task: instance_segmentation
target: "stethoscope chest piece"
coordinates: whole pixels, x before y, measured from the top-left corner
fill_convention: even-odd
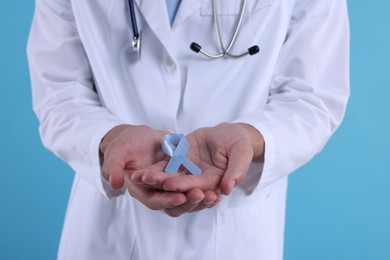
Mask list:
[[[139,58],[140,58],[141,46],[141,31],[136,38],[136,36],[133,37],[132,44],[132,48],[135,53],[137,53],[138,57]]]

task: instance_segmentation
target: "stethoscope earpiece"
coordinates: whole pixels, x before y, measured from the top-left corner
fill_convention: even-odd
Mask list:
[[[250,55],[254,55],[260,52],[260,48],[256,45],[253,46],[248,49],[248,54]]]
[[[190,49],[196,53],[199,53],[201,50],[201,46],[197,43],[193,42],[192,44],[191,42]]]

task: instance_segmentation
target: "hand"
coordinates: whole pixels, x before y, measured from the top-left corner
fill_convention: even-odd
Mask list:
[[[110,130],[103,139],[100,145],[100,156],[102,167],[102,173],[104,178],[109,181],[110,184],[113,189],[119,189],[123,187],[125,174],[131,174],[134,170],[142,169],[163,159],[165,155],[162,151],[161,144],[163,135],[167,134],[170,132],[156,130],[146,126],[142,126],[120,125]]]
[[[156,210],[161,210],[171,217],[177,217],[185,213],[198,211],[215,206],[221,199],[221,196],[212,191],[204,192],[196,188],[185,193],[165,191],[157,189],[145,184],[141,181],[137,183],[133,180],[127,179],[127,185],[130,195],[138,199],[142,203],[151,209]]]
[[[261,161],[264,153],[264,142],[262,136],[256,129],[249,125],[245,124],[234,124],[223,123],[214,127],[198,129],[187,137],[191,148],[187,156],[192,160],[202,169],[203,173],[198,176],[188,175],[176,176],[164,181],[163,188],[167,190],[180,191],[184,191],[196,187],[205,190],[220,190],[224,195],[229,195],[234,187],[238,185],[245,180],[250,164],[253,160]]]
[[[220,196],[212,192],[204,192],[198,189],[194,189],[186,193],[165,191],[159,190],[153,187],[129,181],[130,177],[135,170],[142,169],[164,159],[165,155],[161,149],[162,136],[170,133],[165,131],[158,131],[146,126],[138,126],[122,125],[116,127],[109,131],[103,139],[100,146],[100,151],[103,177],[110,182],[111,187],[115,189],[119,189],[123,187],[125,178],[129,194],[151,209],[162,210],[171,216],[178,216],[186,212],[204,209],[213,206],[220,200]]]
[[[213,207],[219,203],[221,199],[220,195],[213,191],[208,191],[204,192],[197,188],[195,188],[186,193],[186,199],[187,199],[185,203],[179,206],[171,208],[165,209],[164,212],[170,216],[175,217],[179,216],[185,213],[189,213],[203,210],[209,208]]]
[[[181,192],[186,192],[197,188],[203,191],[220,191],[226,195],[230,194],[233,188],[245,179],[250,164],[253,160],[262,162],[264,153],[264,142],[260,133],[250,125],[237,123],[233,124],[224,123],[213,127],[198,129],[186,137],[190,145],[190,150],[187,155],[191,160],[201,168],[202,174],[198,176],[189,175],[185,169],[180,168],[178,174],[172,175],[168,175],[163,172],[165,164],[161,162],[152,166],[147,169],[135,172],[132,178],[135,181],[142,182],[147,185],[170,191]]]

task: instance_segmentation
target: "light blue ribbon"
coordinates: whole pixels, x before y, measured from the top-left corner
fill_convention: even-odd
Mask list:
[[[176,173],[182,164],[191,174],[196,175],[200,175],[202,170],[198,167],[189,159],[188,159],[186,155],[190,147],[188,142],[183,134],[170,134],[163,136],[162,141],[162,148],[163,152],[171,157],[169,162],[165,169],[165,172],[170,173]]]

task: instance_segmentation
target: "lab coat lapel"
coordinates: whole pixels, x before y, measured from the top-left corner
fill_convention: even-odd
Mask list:
[[[187,18],[202,7],[206,1],[207,0],[181,0],[181,2],[175,18],[174,21],[173,25],[173,29],[181,23]]]
[[[173,28],[171,29],[167,12],[166,0],[135,0],[135,2],[142,15],[151,29],[171,56],[174,52],[172,48],[174,48],[173,39],[171,36]],[[201,8],[205,0],[181,0],[179,8],[175,18],[173,26],[177,26],[193,13]],[[139,29],[142,31],[142,28]]]
[[[171,30],[168,17],[166,4],[165,0],[135,0],[137,6],[142,14],[148,25],[160,41],[165,48],[166,48],[169,53],[169,49],[172,44]],[[140,31],[142,31],[142,26],[140,26]]]

